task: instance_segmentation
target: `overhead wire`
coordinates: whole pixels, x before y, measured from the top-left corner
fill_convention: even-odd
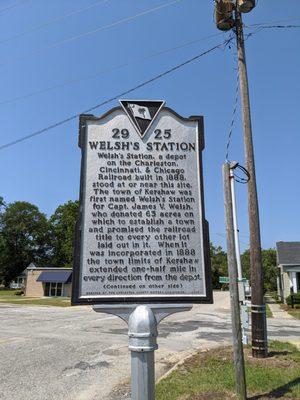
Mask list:
[[[239,91],[239,76],[238,57],[236,53],[235,54],[235,58],[236,68],[235,66],[236,72],[236,76],[235,91],[233,108],[231,120],[229,127],[229,129],[226,146],[225,161],[225,162],[229,163],[229,153],[231,142],[234,127],[237,109],[238,105]],[[246,40],[251,36],[258,32],[260,28],[253,32],[249,32],[249,33],[245,35],[245,40]]]
[[[276,20],[270,21],[257,23],[249,25],[243,25],[246,27],[251,27],[263,25],[267,25],[272,24],[281,23],[285,22],[296,21],[300,20],[300,16],[295,16],[297,17],[289,18],[290,19]]]
[[[0,13],[2,13],[9,10],[13,8],[15,8],[21,5],[30,1],[32,0],[22,0],[16,3],[11,4],[11,5],[4,8],[0,9]]]
[[[300,28],[300,25],[264,25],[266,26],[262,26],[259,28],[264,29],[276,28],[283,29],[296,28]]]
[[[232,114],[228,136],[226,147],[225,161],[228,162],[229,162],[228,157],[229,159],[229,150],[231,142],[232,135],[235,122],[235,119],[238,105],[239,91],[239,73],[238,64],[236,67],[236,77],[235,92],[233,109]],[[236,63],[237,65],[237,60]]]
[[[212,232],[212,234],[219,236],[226,239],[227,237],[228,236],[224,233]],[[240,243],[245,245],[248,246],[249,246],[249,241],[248,243],[243,241],[239,241]],[[239,235],[242,236],[248,237],[250,236],[243,235]]]
[[[145,81],[138,85],[103,102],[94,106],[89,109],[67,118],[51,125],[47,127],[37,131],[13,141],[7,143],[0,146],[0,150],[10,147],[16,144],[35,136],[37,136],[54,128],[61,125],[66,123],[78,117],[83,113],[87,113],[107,104],[144,86],[190,63],[218,48],[226,47],[232,40],[233,38],[231,37],[222,43],[213,47],[206,51],[193,57],[178,65],[146,81]],[[251,32],[247,34],[247,39],[262,29],[259,27],[255,32]]]
[[[237,75],[236,84],[235,97],[232,116],[226,147],[226,151],[225,160],[227,162],[231,162],[228,160],[229,154],[229,149],[230,147],[233,130],[235,119],[236,111],[237,111],[239,87],[239,71],[237,66]],[[259,32],[264,29],[269,28],[299,28],[300,26],[296,25],[271,25],[265,26],[261,24],[253,24],[248,26],[249,27],[256,27],[256,30],[248,33],[245,36],[245,41],[251,36]],[[247,183],[250,178],[250,174],[248,178],[248,171],[243,167],[240,168],[244,168],[244,173],[246,174],[247,178],[245,181],[244,178],[238,177],[237,177],[236,181],[240,183]]]
[[[93,74],[87,75],[79,78],[66,81],[59,84],[53,85],[49,87],[11,98],[6,100],[0,101],[0,105],[12,103],[17,101],[22,100],[38,95],[74,84],[85,81],[97,78],[99,76],[105,73],[107,73],[135,64],[145,61],[149,59],[163,55],[173,51],[187,47],[205,40],[210,39],[217,36],[223,35],[222,31],[221,33],[217,33],[197,39],[189,41],[167,49],[161,50],[137,59],[111,67],[103,69]]]
[[[193,62],[217,49],[225,47],[231,42],[232,38],[229,38],[223,42],[218,44],[203,52],[178,64],[171,68],[139,84],[100,103],[93,106],[86,110],[59,121],[39,130],[15,140],[7,143],[0,146],[0,150],[10,147],[19,143],[47,132],[59,126],[64,124],[77,118],[82,114],[87,114],[94,110],[107,104],[131,93],[171,73],[176,71],[185,66]]]
[[[107,29],[114,27],[123,23],[131,21],[146,15],[183,1],[184,0],[173,0],[163,4],[146,10],[136,14],[126,17],[105,25],[103,25],[95,29],[70,37],[40,48],[34,50],[26,54],[18,56],[9,60],[5,62],[0,63],[0,66],[10,65],[16,61],[25,59],[31,56],[42,52],[51,49],[55,48],[63,44],[69,43],[90,35],[94,34]]]
[[[238,164],[233,168],[234,174],[234,180],[239,183],[245,184],[249,182],[251,178],[249,171],[246,168],[239,164]],[[242,176],[237,172],[235,171],[237,170],[242,172]]]
[[[91,9],[99,5],[107,2],[111,0],[99,0],[89,5],[74,11],[68,13],[57,17],[50,20],[42,24],[38,25],[35,26],[27,30],[10,37],[5,39],[0,40],[0,44],[2,44],[16,39],[24,36],[28,34],[44,28],[49,26],[55,23],[80,13]]]

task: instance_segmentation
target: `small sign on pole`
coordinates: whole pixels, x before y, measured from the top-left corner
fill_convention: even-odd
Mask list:
[[[225,284],[229,284],[229,277],[219,277],[219,283]]]

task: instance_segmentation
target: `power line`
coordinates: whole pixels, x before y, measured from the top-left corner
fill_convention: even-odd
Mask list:
[[[261,26],[261,29],[278,28],[284,29],[295,28],[300,28],[300,25],[269,25],[265,26]]]
[[[232,41],[232,37],[223,42],[181,63],[141,83],[132,88],[127,90],[92,107],[82,112],[76,114],[65,119],[60,121],[27,135],[13,141],[7,143],[0,146],[0,150],[10,147],[24,141],[42,134],[68,122],[77,118],[82,114],[87,114],[94,110],[107,104],[131,93],[161,78],[191,63],[219,48],[225,47]]]
[[[297,16],[292,18],[280,20],[276,20],[264,22],[249,25],[245,25],[246,29],[247,27],[251,27],[265,25],[280,23],[293,21],[297,21],[300,20],[300,16]]]
[[[225,237],[227,237],[225,233],[212,232],[212,234],[219,236],[225,239],[227,238]],[[249,241],[248,243],[243,241],[240,241],[240,243],[245,245],[248,246],[249,246]],[[240,236],[249,237],[249,236],[244,235],[240,235]]]
[[[239,72],[238,68],[236,68],[237,72],[236,81],[235,96],[233,109],[232,113],[232,117],[230,125],[226,147],[226,150],[225,161],[228,162],[229,152],[230,145],[231,143],[231,139],[233,131],[235,120],[236,113],[238,105],[239,89]]]
[[[241,165],[239,164],[237,164],[234,170],[234,180],[239,183],[246,184],[250,181],[251,177],[247,169]],[[242,172],[242,175],[235,171],[238,170]]]
[[[235,52],[236,66],[236,76],[235,95],[234,102],[231,121],[228,135],[226,147],[225,162],[229,162],[229,151],[231,143],[232,135],[235,122],[236,114],[238,105],[239,89],[239,78],[238,57],[236,53]],[[250,32],[246,35],[245,40],[248,40],[248,38],[257,33],[262,29],[260,27],[253,32]]]
[[[12,63],[19,60],[27,58],[30,56],[37,54],[46,50],[52,49],[57,47],[63,44],[69,43],[82,38],[99,32],[116,26],[123,23],[131,21],[135,19],[151,13],[162,9],[169,6],[177,3],[184,0],[172,0],[172,1],[150,9],[148,9],[137,14],[127,17],[118,20],[109,24],[101,26],[97,28],[87,32],[67,38],[49,45],[37,49],[24,55],[19,56],[11,59],[6,62],[0,64],[0,66],[4,66]]]
[[[157,57],[176,50],[181,49],[199,42],[205,40],[218,36],[223,35],[223,33],[218,33],[211,35],[207,36],[197,39],[180,44],[174,47],[159,51],[148,55],[144,57],[133,60],[129,62],[116,65],[112,67],[101,70],[93,74],[84,76],[83,77],[67,81],[42,89],[6,100],[0,101],[0,105],[8,104],[11,103],[38,95],[70,85],[78,83],[83,81],[90,80],[96,78],[104,73],[108,73],[115,70],[123,68],[130,65],[142,62],[151,58]]]
[[[0,9],[0,13],[7,11],[13,8],[15,8],[27,2],[32,1],[30,0],[24,0],[20,1],[4,8],[2,9]]]
[[[27,30],[15,35],[5,39],[1,40],[0,39],[0,44],[8,42],[16,39],[28,34],[44,28],[55,23],[72,16],[88,10],[101,4],[110,1],[108,0],[99,0],[94,3],[93,3],[88,6],[82,8],[63,15],[55,18],[44,23],[39,25],[37,25]]]

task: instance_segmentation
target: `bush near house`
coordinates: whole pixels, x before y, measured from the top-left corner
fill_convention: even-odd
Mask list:
[[[286,302],[288,306],[294,306],[296,308],[300,308],[300,292],[292,295],[290,295],[286,298]]]

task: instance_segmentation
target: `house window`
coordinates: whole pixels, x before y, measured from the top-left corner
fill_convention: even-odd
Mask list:
[[[59,282],[46,282],[45,285],[44,295],[48,297],[59,297],[63,295],[63,283]]]

